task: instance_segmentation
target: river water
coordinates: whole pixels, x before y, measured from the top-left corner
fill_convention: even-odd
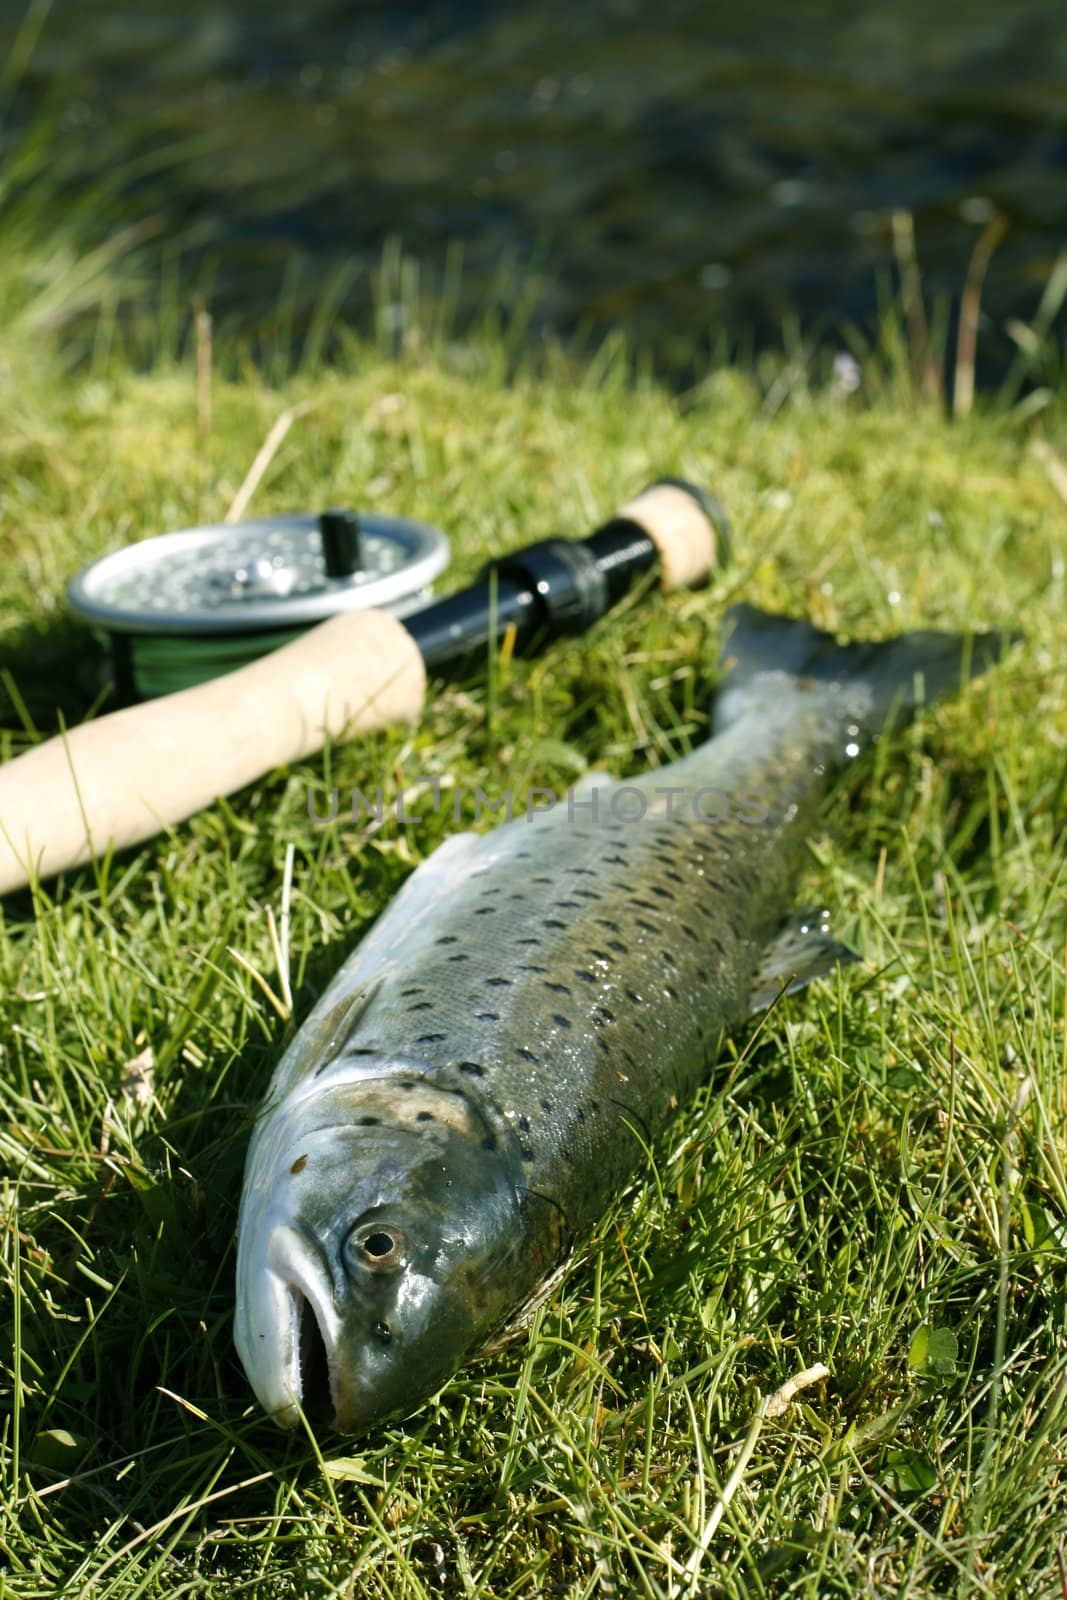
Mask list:
[[[117,177],[125,220],[153,217],[158,243],[186,284],[203,283],[217,316],[247,333],[270,325],[281,299],[298,342],[325,288],[348,317],[368,317],[373,274],[391,237],[422,263],[422,283],[457,296],[460,325],[495,296],[512,303],[522,281],[536,289],[529,329],[601,334],[618,326],[667,369],[697,367],[709,347],[781,340],[783,320],[829,334],[850,318],[870,323],[893,262],[889,217],[896,208],[912,212],[925,283],[932,294],[957,295],[980,224],[996,207],[1010,225],[989,272],[981,353],[995,367],[1010,351],[1004,321],[1030,317],[1067,236],[1067,16],[1063,0],[754,0],[744,4],[465,0],[425,4],[302,0],[294,7],[192,0],[152,7],[123,0],[54,0],[17,89],[13,127],[52,105],[61,128],[57,160],[71,185],[107,172]],[[8,33],[24,8],[0,0]]]

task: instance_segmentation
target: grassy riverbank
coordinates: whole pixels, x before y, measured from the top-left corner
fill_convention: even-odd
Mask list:
[[[163,349],[139,376],[98,347],[73,376],[12,345],[0,387],[2,756],[85,713],[96,693],[89,644],[64,613],[63,583],[83,561],[126,540],[225,515],[273,423],[298,408],[251,501],[250,513],[344,502],[436,521],[454,541],[458,582],[492,552],[553,532],[583,533],[652,476],[681,472],[716,489],[734,517],[735,564],[705,592],[631,601],[583,641],[435,694],[419,727],[359,742],[260,783],[151,845],[0,906],[0,1135],[5,1309],[0,1594],[488,1596],[677,1594],[694,1564],[705,1595],[957,1595],[1058,1594],[1067,1411],[1067,1039],[1064,1027],[1064,848],[1067,794],[1067,420],[1056,401],[950,421],[913,397],[903,360],[872,356],[852,397],[813,383],[802,353],[755,374],[723,369],[680,398],[635,375],[617,351],[577,366],[550,352],[527,373],[500,338],[460,347],[412,337],[400,360],[352,340],[332,368],[274,375],[211,351],[202,325],[200,382],[192,347]],[[354,941],[449,825],[312,828],[308,786],[402,787],[432,775],[465,787],[564,786],[593,762],[630,772],[668,761],[702,735],[722,608],[736,593],[872,636],[914,626],[1024,628],[1028,641],[1000,671],[896,740],[860,783],[832,798],[802,886],[866,960],[739,1033],[729,1059],[580,1255],[528,1341],[466,1371],[419,1417],[356,1444],[285,1437],[256,1415],[231,1346],[233,1232],[247,1128],[281,1047]],[[270,938],[292,845],[291,1019]],[[831,1374],[761,1424],[761,1399],[819,1361]]]

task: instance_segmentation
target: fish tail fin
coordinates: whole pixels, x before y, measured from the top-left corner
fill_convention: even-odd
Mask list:
[[[839,643],[834,636],[801,619],[764,612],[746,603],[733,606],[725,616],[729,631],[720,662],[725,670],[712,724],[718,734],[753,708],[760,697],[781,688],[783,677],[803,686],[824,685],[837,693],[843,715],[855,723],[862,743],[873,741],[888,723],[907,721],[919,707],[959,690],[963,683],[991,667],[1022,635],[1007,633],[957,634],[925,630],[901,634],[881,642]]]

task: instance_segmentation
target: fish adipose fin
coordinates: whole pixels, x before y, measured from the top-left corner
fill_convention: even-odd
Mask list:
[[[1021,635],[986,633],[964,635],[926,630],[902,634],[881,642],[839,643],[835,637],[800,619],[764,612],[748,604],[738,604],[726,613],[727,636],[721,658],[725,671],[714,713],[714,731],[719,734],[752,709],[786,679],[797,685],[824,685],[840,694],[842,714],[856,725],[857,747],[846,752],[853,756],[893,721],[905,722],[920,706],[957,691],[966,680],[990,668]]]
[[[826,975],[839,966],[858,962],[863,958],[830,935],[827,912],[821,908],[804,908],[793,913],[783,925],[766,950],[757,975],[750,1001],[751,1012],[758,1012],[770,1005],[781,992],[791,993],[805,987],[816,978]]]

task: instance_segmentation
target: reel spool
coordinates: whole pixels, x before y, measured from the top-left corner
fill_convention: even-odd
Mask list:
[[[336,508],[317,514],[294,514],[198,527],[157,536],[109,554],[83,569],[67,586],[71,608],[111,648],[116,687],[123,702],[154,698],[213,679],[270,652],[340,611],[376,608],[401,617],[425,604],[451,553],[442,531],[418,522]]]

